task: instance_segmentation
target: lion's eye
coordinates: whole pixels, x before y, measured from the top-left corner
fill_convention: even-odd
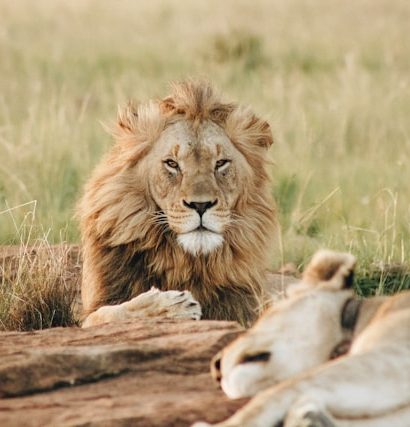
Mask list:
[[[164,164],[170,168],[173,169],[178,170],[179,168],[179,167],[178,163],[171,159],[168,159],[164,161]]]
[[[215,165],[216,170],[221,170],[225,168],[229,165],[230,161],[231,160],[225,159],[221,159],[216,162],[216,167]]]

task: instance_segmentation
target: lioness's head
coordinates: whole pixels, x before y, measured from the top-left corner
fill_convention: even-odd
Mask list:
[[[211,253],[223,245],[228,228],[245,220],[241,213],[248,204],[259,203],[259,211],[265,209],[267,214],[271,214],[273,207],[268,207],[263,194],[266,190],[267,176],[265,171],[266,151],[272,142],[272,135],[268,124],[254,115],[250,110],[233,104],[220,102],[207,84],[185,82],[173,86],[173,93],[163,100],[128,108],[120,114],[118,126],[115,132],[116,139],[126,148],[128,154],[135,152],[128,163],[127,180],[135,180],[137,186],[145,185],[146,207],[150,211],[152,223],[166,225],[174,234],[178,243],[185,251],[195,255]]]
[[[212,363],[212,371],[215,378],[220,381],[223,389],[229,397],[236,398],[253,395],[261,390],[328,361],[336,346],[342,341],[344,337],[340,320],[342,309],[352,294],[350,287],[355,261],[353,255],[320,250],[314,257],[304,273],[303,280],[289,288],[287,298],[277,304],[264,314],[252,328],[216,355]]]

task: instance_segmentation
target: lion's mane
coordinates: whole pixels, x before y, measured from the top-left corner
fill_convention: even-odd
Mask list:
[[[251,110],[234,104],[220,102],[208,84],[187,81],[174,85],[170,96],[162,100],[133,105],[120,112],[114,134],[116,144],[97,167],[86,186],[84,195],[78,207],[82,237],[84,262],[82,288],[85,315],[104,305],[121,303],[155,286],[163,290],[190,290],[203,308],[203,318],[233,320],[247,325],[255,319],[263,291],[266,269],[269,265],[275,233],[276,218],[267,169],[267,148],[272,142],[271,132],[268,124],[254,115]],[[145,155],[167,125],[178,120],[189,120],[195,123],[210,119],[223,128],[236,148],[245,156],[253,171],[253,176],[233,210],[237,220],[224,232],[224,245],[210,254],[194,256],[183,251],[176,241],[175,237],[165,226],[152,221],[152,214],[159,209],[151,197],[145,171],[151,166],[145,163]]]

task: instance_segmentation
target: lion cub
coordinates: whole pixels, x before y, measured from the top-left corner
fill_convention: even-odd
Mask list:
[[[212,361],[213,376],[220,382],[223,390],[231,398],[258,395],[227,421],[216,425],[222,427],[262,427],[279,425],[284,422],[284,427],[309,426],[370,426],[410,426],[410,291],[387,297],[378,297],[362,300],[356,299],[351,288],[355,259],[352,255],[321,250],[314,257],[304,273],[302,282],[289,288],[287,298],[274,306],[261,317],[254,327],[222,350]],[[209,424],[197,423],[195,427],[204,426]]]

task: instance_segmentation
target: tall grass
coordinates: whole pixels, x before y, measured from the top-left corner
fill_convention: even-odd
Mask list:
[[[2,213],[9,215],[14,225],[16,234],[19,238],[19,245],[15,247],[4,248],[0,253],[0,330],[14,330],[23,331],[49,328],[55,326],[72,326],[77,324],[79,318],[78,305],[80,270],[78,256],[68,244],[61,243],[51,247],[46,232],[42,238],[32,236],[35,219],[36,203],[30,203],[32,209],[20,226],[15,220],[13,213],[14,208]]]
[[[15,330],[22,331],[42,329],[58,326],[72,326],[78,324],[79,315],[76,303],[79,276],[70,277],[70,272],[68,268],[70,248],[66,245],[61,245],[54,247],[50,246],[47,241],[38,239],[28,248],[21,245],[18,252],[12,254],[12,259],[4,259],[0,266],[0,330]]]
[[[24,224],[24,218],[31,210],[30,202],[37,201],[36,215],[32,237],[41,237],[46,229],[50,242],[58,242],[62,233],[72,242],[78,241],[77,227],[72,218],[74,203],[89,172],[111,142],[99,123],[113,120],[117,106],[130,98],[142,99],[165,94],[168,81],[189,76],[207,77],[229,98],[250,104],[271,122],[276,141],[271,151],[272,160],[273,192],[278,204],[282,229],[281,250],[272,265],[291,260],[301,267],[316,248],[324,246],[353,252],[360,258],[362,289],[385,290],[409,287],[410,231],[410,45],[407,41],[410,18],[410,3],[406,0],[300,0],[253,1],[237,0],[197,2],[182,0],[140,2],[97,0],[41,0],[20,2],[0,2],[0,212],[14,208],[13,219],[7,214],[0,215],[0,240],[2,244],[18,243],[15,224]],[[395,265],[402,265],[398,274]]]

